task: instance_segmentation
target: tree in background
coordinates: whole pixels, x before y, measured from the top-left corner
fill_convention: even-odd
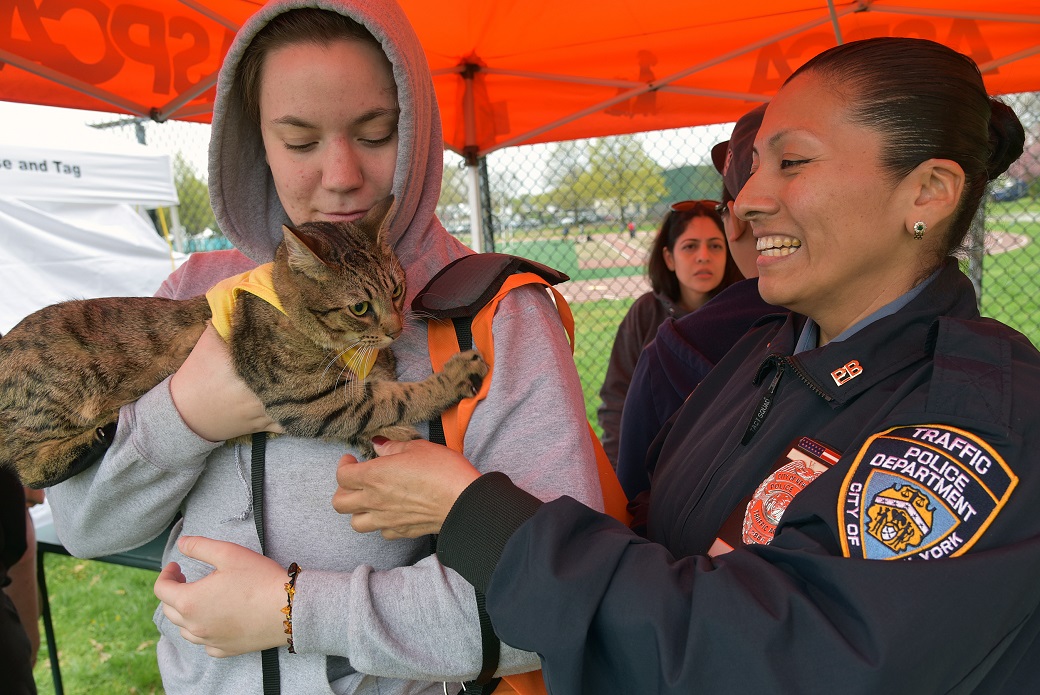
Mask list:
[[[588,157],[584,143],[580,141],[565,141],[554,144],[549,153],[546,165],[547,191],[544,197],[546,206],[557,209],[563,218],[570,217],[572,222],[578,218],[580,209],[593,204],[594,199],[581,183],[588,164]]]
[[[599,212],[608,211],[616,217],[622,227],[635,217],[667,196],[668,190],[662,168],[646,151],[638,134],[615,137],[556,143],[550,152],[546,166],[548,185],[545,202],[563,211],[563,219],[582,225],[600,217]]]
[[[1040,117],[1036,114],[1040,113],[1040,92],[1018,94],[1013,106],[1020,116],[1026,131],[1026,146],[1022,156],[1013,164],[1002,178],[1007,182],[1008,177],[1021,182],[1027,187],[1033,197],[1040,197]],[[1001,180],[999,177],[993,185],[994,189]]]
[[[589,143],[588,154],[589,163],[588,170],[582,178],[583,189],[592,192],[596,200],[612,202],[618,211],[618,217],[623,228],[638,211],[644,211],[661,200],[668,192],[661,166],[647,154],[638,135],[624,135],[616,137],[592,139]]]
[[[458,164],[446,159],[443,171],[441,195],[438,203],[439,207],[455,206],[468,204],[468,184],[464,164]]]
[[[210,203],[207,183],[198,177],[193,167],[178,153],[174,157],[173,165],[175,186],[178,194],[179,202],[178,211],[181,223],[187,235],[196,237],[208,228],[215,232],[219,232],[217,224]]]

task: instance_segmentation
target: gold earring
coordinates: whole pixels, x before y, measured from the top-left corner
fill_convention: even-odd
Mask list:
[[[927,227],[926,223],[923,221],[917,221],[913,226],[913,238],[916,240],[922,240]]]

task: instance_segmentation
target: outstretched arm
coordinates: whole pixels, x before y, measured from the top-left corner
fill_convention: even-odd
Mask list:
[[[363,533],[380,530],[385,538],[415,537],[439,533],[442,523],[461,492],[481,474],[460,454],[446,447],[421,440],[403,442],[385,441],[376,445],[378,458],[359,463],[353,456],[344,456],[337,471],[338,488],[333,497],[333,507],[342,514],[350,514],[352,528]]]

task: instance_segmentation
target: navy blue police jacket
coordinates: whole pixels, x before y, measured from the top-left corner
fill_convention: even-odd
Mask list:
[[[709,373],[655,442],[656,460],[647,517],[648,539],[566,497],[543,504],[494,472],[474,481],[453,507],[438,538],[438,556],[486,593],[488,613],[501,640],[540,654],[549,693],[1012,693],[1040,691],[1040,355],[1024,336],[997,322],[979,317],[972,284],[952,262],[909,304],[840,342],[792,355],[805,319],[788,314],[763,319]],[[717,543],[729,527],[729,553]]]
[[[628,498],[633,499],[650,486],[645,460],[651,443],[662,427],[679,408],[700,381],[737,341],[762,317],[782,310],[767,304],[758,293],[758,278],[751,278],[733,284],[711,299],[702,307],[677,319],[669,318],[660,325],[654,338],[640,353],[630,381],[622,412],[616,470],[619,481]]]

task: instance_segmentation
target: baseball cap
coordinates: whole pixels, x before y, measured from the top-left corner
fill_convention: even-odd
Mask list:
[[[763,117],[767,104],[762,104],[739,118],[735,123],[730,139],[714,146],[711,151],[712,162],[722,176],[727,190],[735,197],[750,178],[750,170],[752,162],[752,147]]]

